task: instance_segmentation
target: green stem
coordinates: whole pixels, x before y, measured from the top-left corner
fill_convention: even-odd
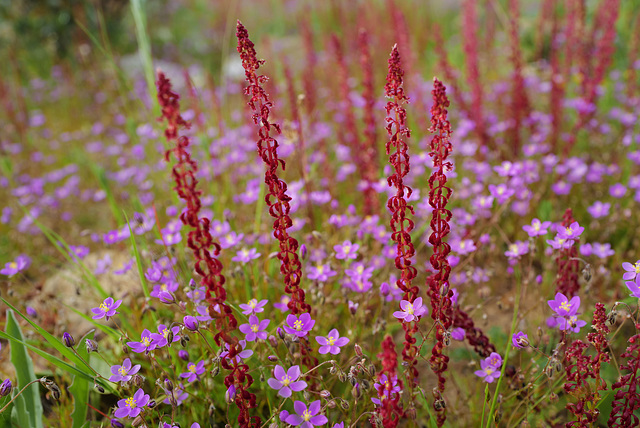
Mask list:
[[[517,288],[516,292],[514,308],[512,319],[511,331],[509,337],[510,338],[514,335],[517,323],[517,319],[521,297],[522,283],[520,270],[517,265],[513,273],[516,277]],[[507,343],[500,376],[498,379],[494,396],[492,400],[491,406],[488,417],[488,421],[491,420],[496,406],[499,388],[505,376],[505,372],[511,348],[511,341],[507,339]],[[488,423],[487,427],[489,427],[489,421]]]
[[[484,428],[484,420],[486,405],[488,399],[489,391],[489,383],[487,383],[485,387],[485,391],[483,399],[482,408],[481,424],[481,428]],[[487,427],[489,427],[489,423],[490,419],[488,419],[487,423]]]
[[[26,385],[0,410],[0,414],[4,412],[11,403],[20,395],[31,385],[37,382],[40,382],[40,379],[37,379],[30,382]]]

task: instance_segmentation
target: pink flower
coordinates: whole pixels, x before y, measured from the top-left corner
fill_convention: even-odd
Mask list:
[[[346,345],[349,341],[349,339],[345,337],[339,337],[338,329],[332,329],[329,333],[327,337],[316,336],[316,341],[321,345],[318,352],[321,354],[325,354],[330,353],[336,356],[340,351],[340,347]]]
[[[306,382],[296,380],[300,377],[301,373],[298,365],[293,366],[285,372],[283,367],[276,365],[274,372],[274,377],[267,380],[268,385],[272,388],[278,391],[278,395],[284,398],[288,398],[292,395],[292,391],[298,392],[304,390],[307,386]]]
[[[403,311],[396,311],[393,315],[400,320],[406,322],[411,322],[415,319],[417,319],[421,316],[427,313],[427,309],[422,303],[422,298],[418,296],[413,303],[403,299],[400,303],[400,307]]]

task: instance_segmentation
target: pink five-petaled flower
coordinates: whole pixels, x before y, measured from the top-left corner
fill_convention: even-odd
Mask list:
[[[576,314],[579,308],[580,304],[580,300],[579,296],[574,296],[570,301],[565,295],[561,293],[557,293],[554,300],[548,301],[548,304],[555,313],[560,317],[568,317]]]
[[[187,366],[188,372],[182,373],[180,375],[181,378],[186,378],[187,382],[192,382],[199,378],[199,375],[203,374],[205,371],[204,365],[204,361],[200,361],[196,364],[190,361]]]
[[[126,399],[119,400],[117,404],[118,404],[118,409],[114,413],[114,417],[119,418],[128,417],[133,418],[137,417],[141,412],[142,408],[146,406],[150,399],[149,395],[144,393],[143,389],[139,388],[134,395]]]
[[[1,269],[0,274],[6,275],[10,277],[22,271],[27,268],[31,264],[31,260],[28,256],[24,255],[19,255],[15,261],[9,262],[5,264],[5,268]]]
[[[180,333],[180,327],[176,326],[170,329],[163,324],[158,325],[158,333],[151,333],[151,337],[156,347],[157,348],[161,348],[175,342],[180,340],[179,331]]]
[[[329,333],[327,337],[316,336],[316,341],[321,345],[318,352],[321,354],[325,354],[330,353],[336,356],[340,351],[340,347],[346,345],[349,341],[349,339],[345,337],[339,337],[338,329],[333,328]]]
[[[498,361],[498,359],[492,356],[496,353],[492,353],[492,354],[481,362],[481,370],[475,371],[474,374],[484,379],[487,383],[491,383],[500,376],[500,367],[502,363],[502,359],[498,354],[499,359],[499,364],[497,365],[493,364],[494,361]]]
[[[584,230],[584,227],[579,226],[578,222],[573,221],[569,227],[557,226],[557,232],[561,239],[574,240],[578,238]]]
[[[298,392],[303,390],[307,387],[307,383],[303,381],[297,381],[301,374],[300,370],[298,365],[292,366],[286,373],[283,367],[276,365],[274,372],[274,378],[270,378],[267,382],[270,387],[278,391],[278,395],[284,398],[288,398],[292,395],[292,391]]]
[[[139,353],[145,352],[146,353],[155,349],[156,345],[153,340],[151,333],[148,329],[144,329],[141,335],[141,342],[127,342],[127,344],[134,352]]]
[[[118,313],[116,310],[121,304],[123,300],[118,300],[114,302],[114,300],[112,297],[108,297],[96,308],[92,308],[91,311],[95,314],[91,319],[100,319],[104,317],[107,321],[113,316]]]
[[[529,346],[529,342],[528,335],[521,331],[513,334],[512,339],[512,345],[516,348],[521,349],[525,348]]]
[[[256,315],[250,315],[248,324],[243,324],[239,326],[239,330],[246,335],[246,341],[255,341],[257,337],[259,339],[266,340],[267,336],[267,332],[263,330],[265,330],[269,324],[271,320],[267,319],[260,321]]]
[[[640,276],[640,260],[639,260],[634,264],[629,263],[625,261],[622,265],[623,269],[626,271],[623,275],[623,280],[632,280],[637,277]]]
[[[415,319],[417,319],[421,316],[427,313],[427,309],[422,303],[422,297],[417,297],[413,303],[403,299],[400,303],[400,307],[403,311],[396,311],[393,315],[400,320],[406,322],[411,322]]]
[[[334,246],[334,250],[336,251],[336,256],[335,254],[336,259],[357,259],[357,252],[359,248],[359,244],[354,244],[347,240],[342,243],[344,244]]]
[[[378,398],[371,398],[372,402],[378,405],[382,405],[381,399],[384,400],[389,398],[393,396],[393,394],[401,392],[401,388],[398,384],[397,380],[397,376],[394,375],[390,380],[386,374],[380,374],[378,381],[374,383],[374,389],[378,394]]]
[[[558,319],[557,323],[557,327],[562,331],[569,330],[575,333],[579,333],[581,327],[583,327],[587,324],[586,321],[580,320],[577,317],[577,315],[572,315]]]
[[[111,367],[112,376],[110,376],[109,381],[114,382],[126,382],[130,380],[134,374],[135,374],[139,371],[141,367],[139,364],[135,365],[132,365],[130,358],[126,358],[122,365],[115,365]]]
[[[635,276],[635,281],[626,281],[625,283],[630,292],[632,293],[629,295],[640,299],[640,275]]]
[[[286,332],[293,335],[300,337],[306,336],[308,332],[312,329],[315,323],[315,320],[312,320],[309,313],[304,313],[297,317],[293,314],[289,314],[286,319],[286,323],[283,327]]]
[[[554,238],[553,240],[546,240],[547,244],[549,244],[552,248],[557,249],[567,249],[572,247],[574,243],[574,240],[562,238],[558,233]]]
[[[529,236],[532,237],[545,235],[548,233],[548,229],[552,223],[550,221],[546,221],[542,222],[538,219],[534,218],[531,223],[531,225],[527,225],[523,226],[523,230],[528,233]]]
[[[269,300],[262,300],[258,302],[257,299],[252,299],[246,304],[240,304],[239,307],[244,310],[241,312],[246,315],[252,314],[259,313],[264,311],[264,307]]]
[[[287,423],[294,426],[299,426],[302,428],[312,428],[316,426],[320,426],[326,424],[329,420],[323,415],[318,415],[321,409],[321,401],[319,400],[310,403],[308,409],[305,403],[298,401],[294,401],[294,410],[296,411],[297,415],[292,414],[287,417],[285,421]]]
[[[245,264],[253,260],[258,258],[262,255],[254,248],[248,249],[244,248],[241,250],[237,251],[236,256],[231,259],[235,262],[240,262]]]

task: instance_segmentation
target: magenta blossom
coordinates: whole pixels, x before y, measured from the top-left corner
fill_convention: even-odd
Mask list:
[[[316,341],[321,345],[318,352],[321,354],[325,354],[330,353],[336,355],[340,353],[340,347],[345,345],[349,343],[349,339],[345,337],[339,337],[338,329],[332,329],[329,333],[327,337],[316,336]]]
[[[0,274],[6,275],[10,277],[24,270],[30,266],[31,260],[28,256],[24,255],[20,255],[14,261],[6,263],[4,269],[0,270]]]
[[[499,366],[497,367],[493,365],[489,362],[489,357],[481,362],[481,370],[475,371],[474,374],[484,379],[488,383],[492,383],[496,379],[500,377],[500,371]]]
[[[529,346],[529,342],[528,335],[521,331],[513,334],[512,339],[512,345],[516,348],[521,349],[525,348]]]
[[[151,333],[148,329],[144,329],[141,335],[141,342],[127,342],[127,344],[134,352],[139,353],[145,352],[146,353],[155,349],[156,345],[153,340]]]
[[[258,258],[262,255],[254,248],[248,249],[244,248],[241,250],[237,251],[236,256],[231,259],[235,262],[240,262],[245,264],[253,260]]]
[[[579,308],[580,304],[580,300],[579,296],[574,296],[570,301],[565,295],[561,293],[556,293],[554,300],[548,301],[548,304],[551,308],[559,317],[563,317],[575,315]]]
[[[640,299],[640,275],[635,276],[635,281],[626,281],[625,283],[630,292],[632,293],[629,295]]]
[[[176,326],[170,329],[162,323],[158,327],[158,333],[152,333],[151,336],[157,349],[171,344],[180,340],[179,331],[180,333],[180,327]],[[168,341],[171,339],[171,342]]]
[[[114,413],[114,417],[119,418],[128,417],[133,418],[137,417],[141,412],[142,408],[146,406],[150,399],[149,395],[144,393],[143,389],[139,388],[134,395],[126,399],[119,400],[117,404],[118,408]]]
[[[196,364],[192,362],[188,362],[187,369],[188,371],[180,374],[180,378],[185,378],[188,382],[192,382],[198,379],[200,375],[201,375],[205,372],[204,361],[200,361]]]
[[[378,394],[378,398],[371,398],[372,402],[378,405],[382,405],[381,401],[389,398],[396,393],[400,393],[401,389],[397,382],[397,376],[393,376],[390,380],[386,374],[381,374],[378,379],[378,381],[374,383],[374,389]]]
[[[239,326],[239,330],[246,335],[246,340],[250,342],[256,340],[256,338],[266,340],[267,336],[267,332],[263,330],[265,330],[269,324],[271,320],[267,319],[260,321],[256,315],[250,315],[248,324],[243,324]]]
[[[418,318],[427,313],[427,309],[422,303],[422,297],[417,297],[413,303],[403,299],[400,303],[400,307],[403,311],[396,311],[393,315],[401,321],[407,322],[411,322],[418,319]]]
[[[315,322],[308,313],[304,313],[297,317],[293,314],[289,314],[286,319],[286,323],[283,327],[286,332],[293,335],[300,337],[306,336],[309,331],[313,328]]]
[[[299,426],[302,428],[312,428],[316,426],[320,426],[326,424],[328,420],[325,415],[318,414],[321,409],[321,401],[319,400],[310,403],[308,409],[305,403],[298,401],[294,401],[294,409],[297,414],[291,414],[287,417],[285,422],[294,426]]]
[[[286,373],[283,367],[276,365],[274,372],[274,378],[270,378],[267,382],[270,387],[278,391],[278,395],[284,398],[288,398],[292,395],[292,391],[298,392],[304,390],[307,386],[306,382],[296,380],[300,377],[301,373],[298,365],[292,366]]]
[[[568,330],[575,333],[579,333],[580,329],[588,323],[585,321],[577,319],[577,315],[572,315],[558,319],[557,326],[559,330],[564,331]]]
[[[574,222],[568,227],[558,226],[557,229],[558,235],[561,239],[572,240],[578,239],[584,230],[584,227],[579,226],[578,222]]]
[[[244,310],[241,312],[245,315],[254,314],[259,313],[264,311],[264,307],[269,300],[262,300],[258,302],[257,299],[252,299],[246,304],[240,304],[239,307]]]
[[[548,229],[552,223],[550,221],[546,221],[542,222],[539,219],[535,218],[532,221],[530,226],[528,225],[523,226],[523,230],[528,233],[529,237],[533,237],[545,235],[548,233]]]
[[[92,308],[91,311],[95,314],[91,319],[100,319],[104,317],[107,321],[113,316],[118,313],[116,310],[121,304],[123,300],[118,300],[114,302],[114,300],[112,297],[108,297],[96,308]]]
[[[347,240],[342,243],[344,244],[333,246],[336,253],[335,257],[338,259],[357,259],[357,252],[359,248],[359,244],[354,244]]]
[[[291,297],[290,296],[285,294],[286,295],[282,295],[279,302],[274,304],[273,306],[283,312],[289,311],[288,310],[288,304],[291,299]]]
[[[639,260],[634,264],[633,264],[626,262],[623,263],[622,266],[625,271],[622,278],[624,280],[632,280],[638,276],[640,275],[640,260]]]
[[[112,376],[109,377],[109,381],[114,382],[126,382],[130,380],[134,374],[136,374],[140,369],[142,365],[132,365],[130,358],[126,358],[122,365],[115,365],[111,367]]]

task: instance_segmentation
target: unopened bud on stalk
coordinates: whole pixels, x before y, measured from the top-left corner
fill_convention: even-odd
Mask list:
[[[96,352],[98,351],[98,343],[90,339],[86,339],[85,344],[87,352],[87,353]]]
[[[99,393],[103,394],[105,393],[105,389],[100,385],[96,383],[95,382],[94,387]]]
[[[358,343],[354,344],[354,349],[357,356],[362,357],[363,355],[362,349]]]
[[[173,391],[174,387],[173,383],[169,378],[165,378],[164,381],[164,388],[168,391]]]
[[[0,386],[0,397],[4,397],[10,394],[12,389],[12,383],[10,379],[5,379]]]
[[[63,341],[66,347],[72,348],[75,344],[75,341],[71,334],[67,333],[69,332],[64,332],[63,335]]]

